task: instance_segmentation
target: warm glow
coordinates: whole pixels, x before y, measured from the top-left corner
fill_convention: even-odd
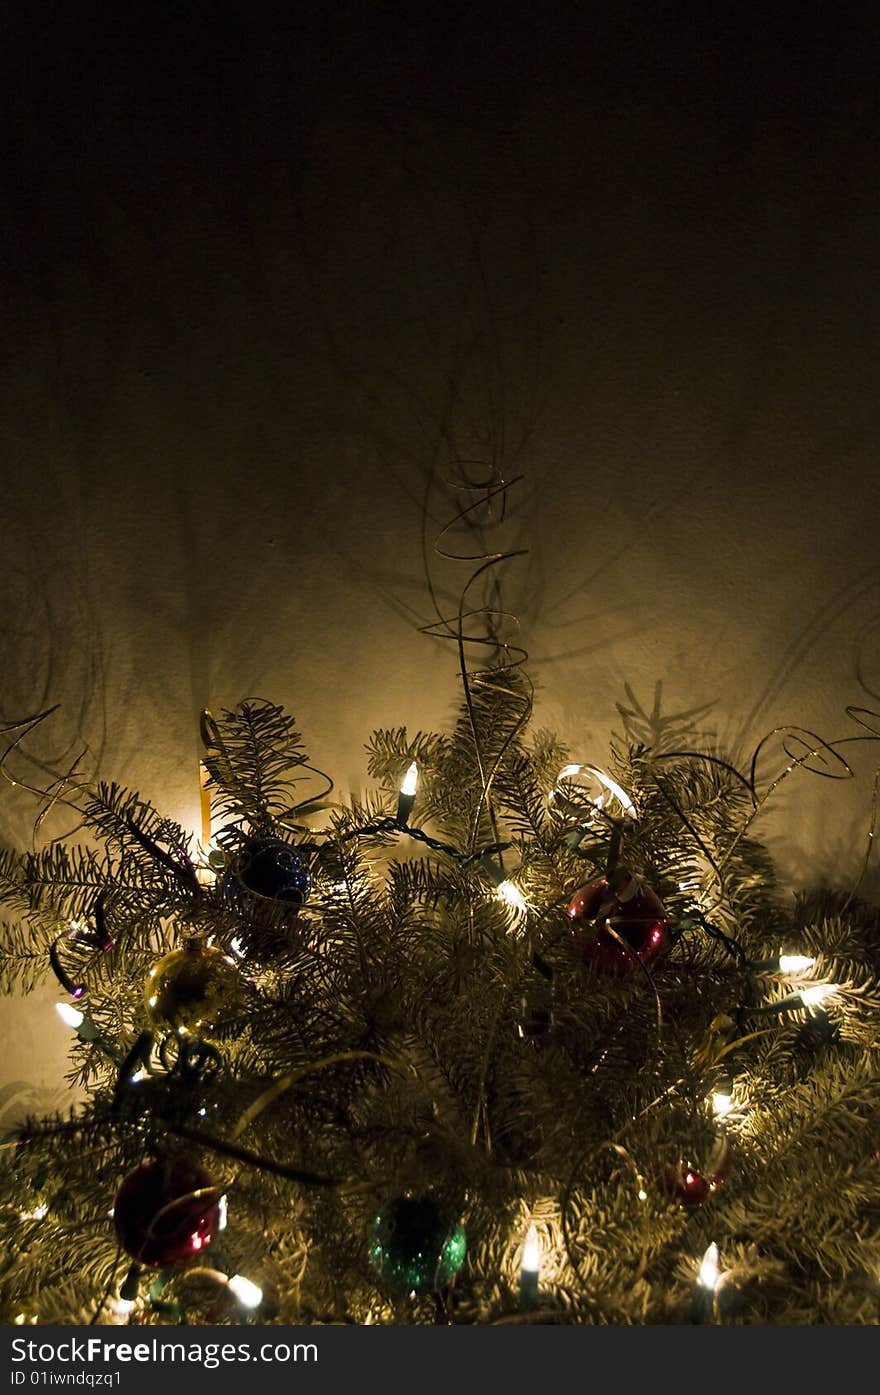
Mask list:
[[[779,972],[786,974],[794,974],[808,970],[815,965],[815,959],[807,956],[797,955],[787,955],[780,953],[779,960]]]
[[[521,912],[526,913],[527,905],[521,893],[514,883],[509,880],[503,880],[496,889],[496,899]]]
[[[799,990],[799,995],[804,1006],[818,1006],[838,991],[838,984],[816,984]]]
[[[533,1223],[529,1228],[523,1245],[521,1269],[525,1272],[537,1274],[540,1270],[541,1252],[540,1239],[536,1228]]]
[[[110,1302],[111,1311],[118,1316],[126,1316],[132,1311],[135,1305],[134,1301],[125,1299],[115,1299]]]
[[[717,1244],[713,1241],[705,1252],[699,1270],[699,1281],[702,1286],[710,1290],[714,1290],[718,1281],[719,1273],[718,1260],[719,1256]]]
[[[730,1094],[722,1091],[714,1091],[712,1094],[712,1106],[715,1116],[721,1118],[728,1114],[734,1105]]]
[[[645,1202],[648,1195],[644,1187],[640,1187],[638,1194],[638,1198],[640,1202]]]
[[[235,1274],[228,1281],[228,1287],[243,1307],[253,1309],[259,1305],[263,1298],[262,1290],[255,1284],[243,1276]]]
[[[227,1227],[228,1221],[228,1217],[227,1196],[225,1194],[220,1197],[218,1204],[218,1221],[217,1228],[218,1232],[223,1230]],[[199,1114],[204,1114],[206,1110],[202,1109]]]
[[[84,1019],[84,1014],[69,1004],[64,1002],[60,1002],[55,1005],[57,1013],[66,1024],[73,1029],[77,1029],[82,1023]]]
[[[417,790],[418,774],[417,764],[414,760],[408,768],[401,784],[400,789],[400,793],[407,796],[414,796]]]

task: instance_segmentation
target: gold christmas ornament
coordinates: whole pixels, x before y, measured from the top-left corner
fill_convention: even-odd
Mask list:
[[[190,939],[181,947],[166,954],[148,973],[144,989],[144,1003],[151,1020],[156,1026],[203,1035],[217,1028],[232,1012],[240,995],[242,982],[234,961],[219,948],[206,945],[198,939]]]

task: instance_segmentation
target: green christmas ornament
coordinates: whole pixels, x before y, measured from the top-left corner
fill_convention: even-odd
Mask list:
[[[457,1214],[430,1196],[415,1197],[406,1195],[387,1201],[370,1228],[369,1255],[374,1267],[388,1286],[402,1292],[437,1290],[446,1286],[462,1266],[466,1253],[466,1236]]]

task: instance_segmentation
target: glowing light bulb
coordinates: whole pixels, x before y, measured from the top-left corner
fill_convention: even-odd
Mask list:
[[[729,1113],[733,1106],[732,1096],[728,1093],[724,1091],[714,1091],[712,1094],[712,1107],[714,1115],[719,1118],[723,1117]]]
[[[40,1204],[31,1211],[27,1212],[20,1212],[18,1217],[22,1220],[43,1220],[48,1213],[48,1206],[45,1204]]]
[[[804,1006],[815,1006],[819,1005],[835,994],[840,987],[836,984],[816,984],[799,990],[799,995]]]
[[[262,1300],[263,1294],[261,1288],[243,1276],[236,1274],[231,1277],[228,1282],[228,1287],[242,1306],[251,1309],[256,1308]]]
[[[644,1187],[640,1187],[637,1195],[640,1202],[645,1202],[648,1195]]]
[[[779,972],[786,974],[794,974],[806,971],[814,966],[816,961],[811,957],[800,955],[787,955],[780,952],[779,961]]]
[[[526,912],[527,906],[522,894],[512,881],[505,879],[496,887],[496,898],[522,913]]]
[[[84,1020],[84,1014],[69,1004],[64,1002],[60,1002],[55,1005],[56,1011],[61,1019],[67,1025],[73,1029],[78,1029]]]
[[[719,1268],[718,1264],[719,1254],[717,1244],[713,1241],[706,1250],[700,1265],[698,1278],[701,1285],[710,1291],[714,1290],[717,1284],[719,1275]]]
[[[521,1266],[523,1273],[532,1273],[536,1275],[540,1272],[541,1250],[540,1239],[536,1228],[533,1223],[529,1228],[523,1245]]]
[[[539,1274],[541,1259],[541,1244],[536,1227],[533,1223],[529,1228],[522,1249],[519,1293],[521,1310],[530,1310],[537,1304],[539,1291]]]
[[[418,779],[417,763],[413,761],[408,768],[401,783],[399,792],[396,819],[397,824],[402,827],[406,826],[407,822],[415,801]]]
[[[228,1221],[228,1213],[227,1198],[225,1194],[220,1197],[218,1204],[218,1221],[217,1228],[218,1232],[223,1230],[227,1227]]]

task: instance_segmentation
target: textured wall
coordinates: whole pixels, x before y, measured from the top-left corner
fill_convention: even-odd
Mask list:
[[[102,775],[129,783],[186,823],[197,826],[197,710],[263,694],[295,712],[314,757],[346,791],[363,787],[363,742],[375,725],[444,723],[457,697],[454,652],[417,632],[431,617],[421,547],[449,518],[454,459],[493,461],[508,475],[523,473],[500,542],[530,550],[506,570],[504,601],[519,614],[538,690],[538,722],[558,729],[585,758],[601,759],[621,701],[696,713],[696,730],[744,754],[774,724],[794,721],[836,738],[856,731],[843,712],[880,685],[877,643],[878,203],[876,188],[876,33],[826,29],[808,8],[798,35],[704,30],[583,14],[550,27],[437,8],[413,25],[343,7],[266,7],[258,21],[197,4],[21,14],[10,24],[4,102],[4,718],[60,701],[45,755],[87,740]],[[841,785],[804,775],[767,828],[787,876],[845,880],[860,860],[870,804],[871,747],[849,747],[860,778]],[[65,1030],[11,1003],[6,1077],[53,1080]],[[0,792],[0,832],[27,837],[28,798]],[[465,568],[431,563],[444,603],[456,602]]]

